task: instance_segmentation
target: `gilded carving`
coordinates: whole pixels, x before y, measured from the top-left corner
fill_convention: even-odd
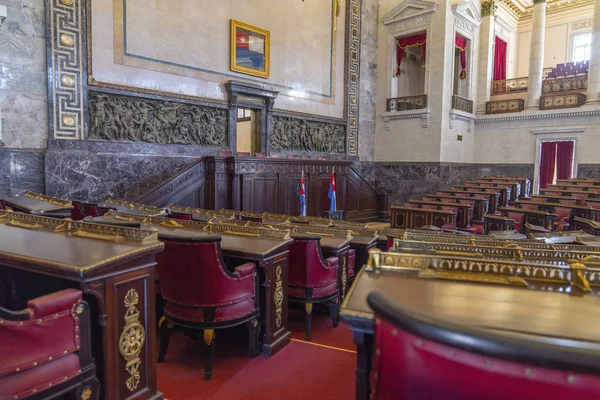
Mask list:
[[[203,332],[204,341],[206,345],[210,346],[212,343],[214,339],[215,334],[213,329],[204,329]]]
[[[341,267],[341,278],[342,288],[341,286],[342,292],[342,298],[344,298],[346,294],[347,278],[347,259],[348,255],[341,257],[342,264]]]
[[[138,387],[140,380],[140,373],[139,371],[141,363],[140,354],[143,348],[145,341],[145,330],[140,321],[140,312],[137,306],[139,303],[139,294],[135,289],[131,289],[125,294],[124,304],[126,308],[125,318],[125,325],[119,339],[119,350],[126,363],[125,370],[129,373],[129,377],[126,382],[126,386],[130,391],[134,391]]]
[[[81,396],[81,400],[88,400],[92,397],[92,393],[93,393],[90,387],[86,387],[82,392],[80,398]]]
[[[275,325],[278,330],[282,326],[283,306],[284,292],[282,279],[282,275],[283,271],[281,266],[277,266],[275,273],[276,278],[275,285],[274,297],[275,311]]]
[[[495,0],[491,0],[489,1],[485,1],[481,3],[481,13],[482,17],[493,16],[495,16],[497,8],[497,5],[495,4]]]
[[[273,116],[273,128],[271,136],[271,147],[275,149],[294,151],[318,152],[333,153],[345,153],[346,130],[344,126],[331,123],[315,122],[299,119]]]
[[[226,110],[204,106],[115,95],[91,92],[89,96],[90,128],[90,138],[115,141],[130,141],[169,144],[184,144],[222,147],[227,145],[227,114]]]

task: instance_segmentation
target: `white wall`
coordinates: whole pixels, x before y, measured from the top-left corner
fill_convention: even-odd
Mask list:
[[[585,23],[593,18],[593,5],[591,5],[553,14],[548,14],[546,18],[546,29],[544,53],[544,67],[553,67],[557,64],[571,61],[572,38],[576,34],[591,32],[591,23],[587,28]],[[531,38],[531,19],[519,22],[518,31],[517,68],[516,77],[524,77],[528,76],[529,61],[529,54]]]

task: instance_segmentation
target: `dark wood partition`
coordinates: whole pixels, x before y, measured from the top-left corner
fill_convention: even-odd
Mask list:
[[[336,183],[337,209],[344,210],[345,220],[362,221],[374,221],[383,216],[388,207],[387,196],[379,194],[360,177],[352,168],[353,161],[310,160],[242,157],[202,157],[192,165],[171,178],[161,183],[140,198],[131,200],[140,203],[162,207],[173,204],[206,209],[217,209],[225,208],[256,213],[266,212],[293,215],[298,215],[300,210],[299,195],[302,171],[304,170],[307,207],[307,214],[311,216],[322,216],[323,211],[329,211],[330,203],[328,196],[331,173],[336,172]]]

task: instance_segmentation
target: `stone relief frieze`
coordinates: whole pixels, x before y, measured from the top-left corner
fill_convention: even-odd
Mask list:
[[[429,25],[431,21],[432,14],[428,14],[412,18],[399,22],[389,25],[389,32],[392,36],[403,32],[404,31],[409,30],[416,27],[425,27]]]
[[[585,20],[581,20],[572,22],[572,29],[574,30],[590,28],[592,27],[592,24],[593,20],[591,19],[587,19]]]
[[[225,147],[227,143],[227,110],[198,105],[109,94],[90,92],[88,101],[90,117],[89,135],[91,139],[118,141],[129,141],[168,144],[181,144]]]
[[[273,116],[273,128],[271,136],[271,148],[289,151],[322,152],[329,153],[345,153],[346,131],[344,126],[331,123],[317,122],[308,121],[295,118],[281,117]]]
[[[456,15],[456,18],[455,23],[456,27],[461,29],[465,32],[470,34],[474,34],[476,27],[477,26],[460,15]]]

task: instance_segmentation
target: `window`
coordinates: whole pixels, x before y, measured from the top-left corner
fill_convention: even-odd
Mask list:
[[[572,62],[578,62],[585,61],[590,59],[591,47],[591,33],[586,33],[573,36]]]

